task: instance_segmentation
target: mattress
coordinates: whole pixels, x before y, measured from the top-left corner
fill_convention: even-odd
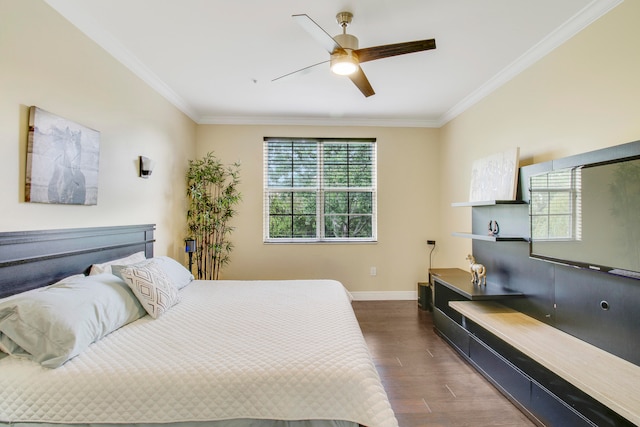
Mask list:
[[[180,291],[181,302],[156,320],[146,316],[119,329],[92,345],[80,355],[56,369],[47,369],[31,361],[14,357],[0,358],[0,423],[110,424],[178,423],[241,419],[274,420],[344,420],[370,427],[397,427],[396,420],[351,307],[349,294],[339,282],[328,280],[306,280],[302,281],[195,281]]]

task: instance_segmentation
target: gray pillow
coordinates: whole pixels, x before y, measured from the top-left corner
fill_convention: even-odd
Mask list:
[[[145,311],[126,283],[112,274],[101,274],[73,279],[33,292],[4,301],[0,303],[0,345],[6,353],[31,359],[48,368],[57,368],[86,349],[90,344],[99,340],[111,332],[145,315]]]

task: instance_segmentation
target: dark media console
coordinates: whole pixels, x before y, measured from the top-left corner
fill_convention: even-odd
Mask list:
[[[505,306],[506,300],[525,297],[520,293],[493,285],[481,286],[470,284],[469,273],[454,269],[438,269],[430,271],[435,297],[433,314],[435,329],[457,350],[459,354],[479,371],[528,416],[540,425],[569,427],[596,426],[631,426],[640,421],[640,367],[632,364],[546,324]]]
[[[606,360],[613,358],[615,366],[627,366],[633,379],[640,368],[640,343],[638,339],[640,320],[640,281],[634,278],[603,272],[578,263],[572,266],[530,257],[529,200],[530,177],[556,169],[573,167],[624,158],[640,157],[640,141],[539,164],[520,168],[518,201],[454,204],[472,209],[472,229],[470,233],[453,233],[458,236],[472,238],[473,256],[487,268],[487,290],[471,292],[460,284],[470,279],[469,273],[454,269],[431,278],[434,291],[434,323],[437,330],[473,365],[477,368],[526,413],[542,425],[557,426],[620,426],[640,424],[637,412],[640,405],[640,391],[636,388],[624,391],[637,399],[631,412],[616,407],[616,401],[600,400],[593,397],[599,393],[598,389],[585,391],[582,382],[577,386],[553,370],[555,365],[547,366],[511,344],[490,327],[493,317],[478,317],[479,323],[458,310],[481,309],[475,301],[494,300],[526,323],[559,336],[560,343],[576,338],[590,349],[587,353],[603,353]],[[487,238],[487,224],[490,219],[500,223],[500,235]],[[623,379],[627,372],[613,367],[609,373],[617,381]],[[589,366],[582,369],[589,381]],[[450,301],[469,301],[471,305],[460,304]],[[574,362],[579,365],[582,361],[577,353]],[[618,267],[604,262],[603,266]]]

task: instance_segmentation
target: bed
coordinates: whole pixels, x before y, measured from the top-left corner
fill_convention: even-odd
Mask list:
[[[18,356],[0,355],[0,425],[37,426],[60,425],[89,426],[132,425],[151,427],[162,423],[178,427],[207,426],[278,426],[397,427],[396,420],[350,305],[350,295],[339,282],[332,280],[240,281],[196,281],[187,280],[176,289],[177,301],[155,318],[149,311],[100,338],[52,369],[44,362]],[[153,257],[153,225],[0,234],[0,296],[5,301],[59,289],[68,285],[46,286],[68,277],[89,272],[90,266],[136,254],[155,266],[163,257]],[[99,294],[103,282],[125,281],[135,265],[113,265],[114,270],[93,276],[75,276],[72,280],[91,283],[86,289]]]

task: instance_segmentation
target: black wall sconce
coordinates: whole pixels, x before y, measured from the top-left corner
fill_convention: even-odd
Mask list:
[[[185,239],[185,252],[189,254],[189,271],[192,272],[193,253],[196,252],[196,240],[194,239],[189,238]]]
[[[147,178],[152,174],[153,169],[155,165],[155,161],[147,157],[143,156],[139,156],[139,176],[146,179]]]

